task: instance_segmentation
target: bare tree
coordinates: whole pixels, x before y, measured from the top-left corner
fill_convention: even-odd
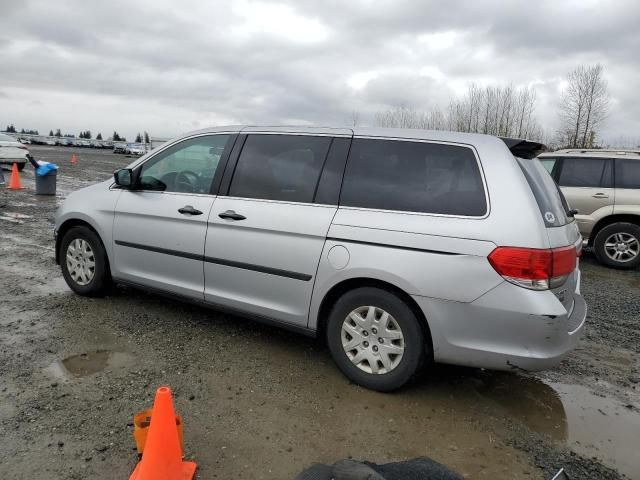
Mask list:
[[[420,115],[413,109],[403,105],[401,106],[393,107],[375,114],[375,122],[377,126],[395,128],[422,128],[420,121]]]
[[[520,138],[539,139],[543,131],[535,118],[535,105],[536,97],[535,90],[529,87],[516,88],[510,85],[506,87],[488,86],[482,89],[471,83],[465,97],[452,99],[449,106],[447,123],[450,130],[458,131],[480,133],[502,136],[515,136]]]
[[[533,88],[527,87],[516,88],[510,85],[506,87],[494,86],[480,87],[472,83],[464,96],[450,99],[447,111],[443,113],[440,109],[436,108],[426,112],[419,112],[412,108],[404,106],[393,107],[375,114],[375,122],[377,126],[388,127],[413,128],[480,133],[501,136],[515,136],[540,141],[543,136],[543,130],[535,117],[536,92]]]
[[[602,65],[598,64],[590,66],[581,65],[567,75],[568,85],[562,95],[560,108],[561,126],[558,132],[559,142],[571,148],[590,148],[597,133],[597,129],[601,126],[607,115],[609,103],[609,98],[606,79],[605,79]]]
[[[357,110],[352,110],[351,114],[350,121],[352,127],[356,127],[359,126],[361,115],[360,117],[360,112]]]

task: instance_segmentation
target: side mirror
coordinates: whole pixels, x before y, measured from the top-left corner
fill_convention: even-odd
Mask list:
[[[133,170],[125,168],[123,169],[119,169],[114,172],[114,178],[116,185],[128,189],[132,188],[133,184]]]

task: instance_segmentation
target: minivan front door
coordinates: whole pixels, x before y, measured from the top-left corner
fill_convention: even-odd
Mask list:
[[[192,137],[167,148],[150,158],[140,167],[137,189],[123,191],[117,202],[113,227],[114,251],[112,274],[117,279],[202,300],[204,286],[203,263],[204,245],[207,228],[207,220],[215,198],[211,193],[211,186],[226,145],[232,137],[227,134],[217,134]]]
[[[239,155],[232,154],[227,170],[233,169],[227,196],[218,196],[211,212],[205,248],[205,300],[211,303],[237,309],[300,327],[307,327],[308,310],[319,260],[330,224],[336,211],[336,205],[314,204],[318,182],[333,138],[326,136],[269,134],[249,134]]]

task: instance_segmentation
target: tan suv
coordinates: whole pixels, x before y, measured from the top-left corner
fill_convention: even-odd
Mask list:
[[[640,263],[640,150],[567,149],[541,154],[539,159],[559,185],[570,207],[579,211],[575,215],[579,229],[600,262],[611,267],[626,269],[637,267]]]

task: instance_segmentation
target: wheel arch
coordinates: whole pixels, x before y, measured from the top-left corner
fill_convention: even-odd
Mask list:
[[[336,301],[343,295],[349,291],[363,287],[374,287],[383,289],[397,296],[406,303],[419,320],[419,324],[429,348],[428,354],[431,361],[433,358],[433,344],[431,332],[429,324],[422,310],[412,297],[404,290],[388,282],[374,278],[364,277],[356,277],[343,280],[330,288],[324,296],[320,304],[317,315],[316,330],[317,337],[325,341],[328,318],[332,308]]]
[[[97,229],[87,221],[77,218],[72,218],[63,222],[58,229],[55,241],[55,258],[56,264],[60,265],[60,247],[65,234],[72,228],[78,226],[86,227],[96,234],[105,252],[107,258],[107,262],[110,263],[109,254],[108,250],[105,247],[102,237]]]
[[[640,226],[640,215],[628,214],[615,214],[603,218],[596,223],[593,228],[589,236],[588,244],[591,248],[594,245],[595,239],[598,234],[601,230],[607,226],[617,223],[631,223]]]

